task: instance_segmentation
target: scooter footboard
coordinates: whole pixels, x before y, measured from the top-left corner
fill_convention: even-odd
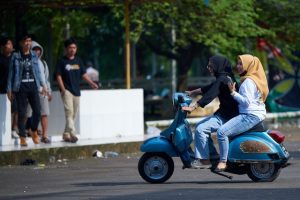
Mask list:
[[[178,156],[177,152],[172,144],[167,138],[159,136],[160,137],[154,137],[147,140],[141,145],[140,150],[143,152],[163,152],[167,153],[170,157],[176,157]]]
[[[231,162],[244,162],[242,163],[249,162],[249,163],[256,162],[275,162],[280,161],[276,145],[272,143],[266,138],[260,137],[259,134],[265,134],[263,133],[256,134],[254,133],[252,134],[247,134],[239,136],[233,139],[230,143],[228,158]]]

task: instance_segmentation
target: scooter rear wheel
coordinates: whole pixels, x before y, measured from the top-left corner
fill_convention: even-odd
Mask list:
[[[145,153],[140,159],[138,164],[138,168],[140,176],[146,181],[150,183],[162,183],[168,180],[172,175],[174,171],[174,163],[171,157],[164,153],[154,152],[150,153]]]
[[[249,164],[249,169],[248,167],[247,173],[248,177],[255,182],[271,182],[273,181],[279,176],[281,168],[277,165],[273,163],[251,163],[253,164]]]

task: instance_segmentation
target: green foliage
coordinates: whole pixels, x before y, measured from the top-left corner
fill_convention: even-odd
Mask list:
[[[236,55],[243,53],[250,53],[256,48],[256,38],[263,36],[272,36],[272,31],[266,29],[259,26],[256,22],[259,16],[255,11],[254,0],[211,0],[207,6],[204,1],[196,0],[175,0],[173,1],[146,1],[140,4],[131,4],[130,9],[130,16],[131,40],[137,43],[145,43],[156,53],[177,60],[179,79],[179,88],[184,89],[186,82],[187,74],[192,65],[194,59],[202,55],[206,61],[211,54],[219,53],[223,54],[232,60],[236,61]],[[176,40],[172,42],[172,30],[175,30]]]
[[[69,28],[69,36],[77,38],[84,38],[88,36],[89,32],[88,28],[98,23],[97,17],[96,19],[94,15],[80,10],[68,9],[59,9],[41,8],[37,9],[31,8],[26,14],[22,20],[27,24],[29,30],[28,31],[35,34],[39,40],[47,41],[49,32],[49,25],[51,28],[52,35],[53,54],[56,55],[55,59],[63,54],[63,41],[67,36],[68,26]]]
[[[255,53],[257,37],[262,37],[283,49],[286,54],[290,55],[292,51],[299,50],[300,44],[299,38],[300,24],[300,0],[210,0],[207,6],[204,0],[167,0],[163,1],[129,0],[131,41],[136,43],[138,49],[148,53],[152,51],[169,59],[176,59],[178,64],[178,73],[183,76],[187,74],[192,64],[194,59],[207,60],[210,54],[220,53],[235,61],[237,54],[246,53]],[[124,72],[123,56],[124,46],[124,1],[118,0],[76,0],[34,1],[36,0],[22,1],[12,0],[8,3],[2,0],[0,7],[1,15],[0,22],[1,34],[5,33],[10,36],[17,35],[15,26],[11,25],[15,23],[16,16],[22,16],[21,21],[28,31],[34,33],[44,46],[52,45],[53,60],[62,55],[63,48],[62,43],[66,35],[66,26],[70,24],[70,35],[79,39],[80,43],[79,54],[92,60],[91,52],[99,52],[101,74],[106,78],[122,77]],[[176,34],[176,40],[172,41],[172,29]],[[145,55],[145,60],[149,59]]]
[[[98,55],[98,63],[95,63],[100,71],[102,81],[113,78],[124,78],[124,66],[123,62],[124,58],[124,28],[120,24],[120,23],[115,17],[112,12],[100,12],[94,15],[99,19],[99,24],[96,26],[89,27],[89,39],[85,39],[82,43],[82,47],[84,48],[83,57],[88,58],[93,61],[93,52],[97,51]]]
[[[274,34],[272,37],[266,37],[271,43],[280,47],[286,55],[291,56],[291,52],[295,51],[300,49],[300,37],[299,39],[300,31],[300,1],[296,0],[282,0],[278,1],[274,0],[257,0],[255,4],[256,10],[259,16],[259,23]]]
[[[201,44],[210,49],[212,53],[219,52],[234,57],[237,52],[243,52],[248,51],[252,47],[247,45],[246,41],[253,41],[258,36],[267,35],[271,35],[271,32],[262,28],[255,23],[258,16],[255,12],[253,0],[237,0],[215,1],[211,0],[208,6],[204,5],[204,1],[194,0],[183,0],[179,1],[172,1],[164,3],[158,2],[152,2],[131,6],[132,38],[134,41],[138,41],[142,35],[149,36],[156,36],[164,37],[165,47],[172,47],[171,43],[171,29],[175,26],[176,34],[176,42],[170,50],[177,50],[181,48],[189,48],[192,43],[196,43]]]

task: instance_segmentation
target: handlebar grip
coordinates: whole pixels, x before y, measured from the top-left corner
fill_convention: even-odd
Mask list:
[[[183,96],[179,95],[178,98],[178,103],[183,103],[184,101]]]

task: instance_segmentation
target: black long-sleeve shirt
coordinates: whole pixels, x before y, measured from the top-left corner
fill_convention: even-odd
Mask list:
[[[216,78],[216,81],[209,85],[205,87],[201,88],[203,95],[201,99],[197,101],[198,105],[203,108],[217,97],[219,98],[220,103],[219,108],[216,112],[215,114],[217,113],[221,115],[224,119],[228,120],[238,115],[239,113],[238,107],[238,103],[234,100],[230,93],[230,91],[228,87],[228,83],[231,82],[231,78],[225,75],[221,75]]]

